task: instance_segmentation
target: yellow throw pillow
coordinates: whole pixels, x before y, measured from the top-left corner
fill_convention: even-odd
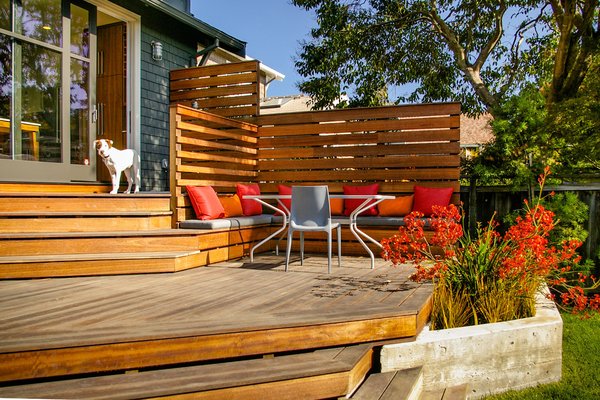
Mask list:
[[[224,209],[224,217],[226,218],[231,217],[242,216],[243,212],[241,203],[240,199],[237,194],[225,196],[218,197]]]
[[[410,213],[412,209],[414,194],[409,196],[399,196],[394,199],[390,200],[385,200],[378,204],[379,214],[380,216],[395,217],[401,217],[406,215]]]

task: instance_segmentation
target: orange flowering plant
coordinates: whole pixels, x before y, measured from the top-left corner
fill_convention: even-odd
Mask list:
[[[497,230],[498,224],[493,219],[485,225],[479,225],[474,235],[465,232],[461,224],[462,216],[461,210],[454,205],[433,208],[433,215],[425,220],[420,212],[414,212],[408,215],[396,235],[382,240],[383,250],[382,257],[395,265],[403,263],[413,263],[415,270],[411,277],[415,281],[433,280],[435,284],[432,315],[432,328],[447,328],[489,322],[496,322],[532,316],[535,312],[535,295],[546,282],[550,290],[550,296],[563,307],[586,314],[590,311],[600,311],[600,295],[588,296],[587,291],[597,288],[600,284],[593,276],[586,276],[575,269],[580,260],[576,250],[582,243],[577,240],[569,240],[555,246],[548,242],[549,234],[557,224],[554,213],[541,205],[542,191],[550,171],[547,167],[539,177],[540,195],[531,203],[525,201],[523,215],[501,235]],[[428,233],[424,228],[427,223],[431,229]]]

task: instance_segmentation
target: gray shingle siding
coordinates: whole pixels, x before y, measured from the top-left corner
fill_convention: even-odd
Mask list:
[[[173,38],[161,33],[149,26],[142,24],[141,86],[141,148],[142,170],[142,189],[146,191],[152,190],[165,191],[169,190],[168,172],[162,168],[162,159],[169,160],[169,70],[189,66],[191,55],[195,53],[195,41],[186,45]],[[153,60],[151,56],[151,41],[160,41],[163,46],[163,58],[160,62]]]

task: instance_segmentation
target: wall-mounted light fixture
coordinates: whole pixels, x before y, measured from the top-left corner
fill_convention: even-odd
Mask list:
[[[162,59],[162,43],[157,41],[153,41],[151,42],[152,50],[152,59],[156,61],[161,61]]]

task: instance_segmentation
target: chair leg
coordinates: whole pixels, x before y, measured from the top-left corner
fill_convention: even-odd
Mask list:
[[[327,233],[327,241],[328,261],[328,271],[329,275],[331,273],[332,245],[332,232],[330,229]]]
[[[341,267],[341,226],[338,226],[337,229],[337,233],[338,253],[338,267]]]
[[[303,265],[304,255],[304,232],[302,231],[300,231],[300,252],[301,260],[300,264],[301,266]]]
[[[291,251],[293,234],[293,230],[289,228],[287,237],[286,256],[285,269],[286,273],[288,271],[290,255]]]

